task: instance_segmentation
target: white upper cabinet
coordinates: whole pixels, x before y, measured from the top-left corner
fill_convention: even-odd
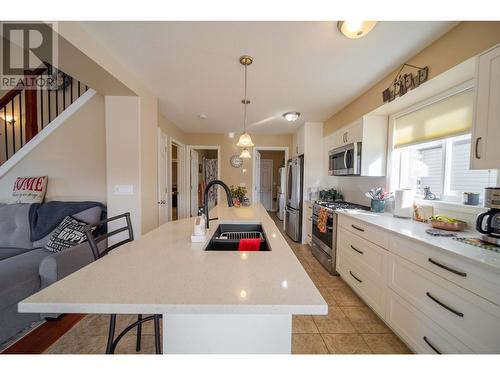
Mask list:
[[[473,135],[471,149],[471,169],[500,169],[500,45],[478,56],[476,75],[475,98],[473,125]]]
[[[332,149],[357,142],[361,142],[361,176],[385,176],[386,172],[388,125],[388,117],[377,115],[366,115],[347,126],[339,130],[331,135],[332,139],[328,144],[331,150]]]

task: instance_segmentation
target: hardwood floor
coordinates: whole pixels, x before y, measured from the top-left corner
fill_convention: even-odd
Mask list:
[[[49,347],[65,334],[76,324],[85,317],[85,314],[66,314],[57,320],[47,321],[20,339],[12,345],[6,348],[1,354],[40,354],[47,350]]]

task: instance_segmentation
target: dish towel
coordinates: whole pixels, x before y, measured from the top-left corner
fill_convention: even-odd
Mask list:
[[[254,238],[256,239],[240,239],[239,242],[238,250],[241,251],[259,251],[260,249],[261,240],[258,238]]]
[[[324,208],[320,208],[319,211],[317,226],[320,232],[325,233],[327,230],[328,211]]]

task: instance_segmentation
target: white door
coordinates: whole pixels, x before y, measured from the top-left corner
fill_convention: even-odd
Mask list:
[[[260,201],[267,211],[272,211],[272,198],[273,176],[273,160],[269,159],[261,159],[260,166]]]
[[[260,202],[260,176],[261,160],[261,156],[259,151],[255,151],[255,158],[254,162],[255,174],[254,172],[255,179],[253,197],[254,202],[252,203],[256,204]]]
[[[169,200],[168,177],[168,148],[167,135],[160,130],[159,128],[157,133],[158,139],[158,211],[159,225],[161,225],[168,221],[169,207]]]
[[[191,150],[190,172],[191,176],[190,175],[191,189],[191,217],[197,216],[199,207],[198,195],[199,173],[199,153],[195,150]]]

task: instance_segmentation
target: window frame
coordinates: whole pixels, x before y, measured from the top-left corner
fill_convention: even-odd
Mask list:
[[[467,90],[474,89],[474,80],[468,80],[443,92],[406,108],[389,116],[388,142],[387,149],[386,184],[390,191],[394,191],[399,188],[400,178],[400,173],[396,170],[395,165],[400,166],[401,160],[395,160],[395,158],[400,158],[400,153],[395,151],[394,145],[395,129],[395,121],[400,117],[440,101],[446,98],[460,93]],[[452,196],[444,195],[444,193],[449,191],[448,187],[450,186],[451,174],[445,171],[451,170],[447,164],[451,162],[451,158],[447,157],[451,151],[451,147],[447,147],[447,139],[451,139],[452,137],[439,138],[428,142],[443,140],[443,163],[442,173],[444,174],[442,182],[443,193],[438,193],[442,198],[436,202],[441,202],[450,205],[456,205],[463,206],[460,196]],[[500,185],[500,169],[497,173],[497,185]],[[423,195],[417,193],[416,199],[423,199]],[[470,134],[470,132],[466,132],[461,135]],[[454,136],[459,136],[462,134],[457,134]]]

